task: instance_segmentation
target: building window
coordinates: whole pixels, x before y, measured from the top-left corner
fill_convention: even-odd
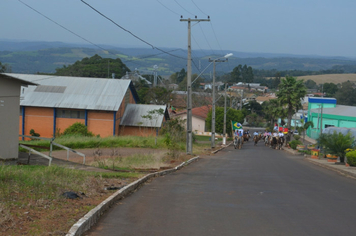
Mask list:
[[[76,110],[70,110],[58,109],[56,113],[56,117],[59,118],[72,118],[81,119],[85,119],[85,111],[81,110],[82,111]]]

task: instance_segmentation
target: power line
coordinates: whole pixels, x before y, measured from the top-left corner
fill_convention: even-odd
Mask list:
[[[148,42],[139,37],[123,27],[108,17],[83,0],[80,1],[82,2],[106,19],[108,20],[121,29],[130,34],[137,39],[146,44],[152,47],[152,49],[156,49],[171,56],[182,59],[186,60],[187,59],[170,53],[157,47],[156,47]]]
[[[199,26],[207,43],[209,47],[213,53],[214,55],[215,53],[210,44],[202,28],[200,24],[199,25]]]
[[[192,0],[191,0],[192,2],[199,10],[201,12],[207,16],[209,15],[205,13],[197,6],[197,4]]]
[[[188,13],[194,16],[194,14],[193,14],[187,10],[180,4],[175,0],[174,0],[180,7]]]
[[[173,13],[177,15],[181,15],[177,13],[166,6],[158,0],[155,0],[159,3],[165,8]]]
[[[79,35],[72,31],[60,24],[43,14],[20,0],[17,0],[21,3],[34,11],[47,19],[57,25],[66,30],[74,35],[91,44],[105,51],[107,51],[107,50],[92,42]]]

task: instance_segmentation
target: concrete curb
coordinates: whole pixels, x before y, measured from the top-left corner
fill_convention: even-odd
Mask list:
[[[215,154],[225,148],[231,145],[233,143],[231,142],[228,144],[223,146],[222,144],[222,147],[216,150],[211,152],[213,154]]]
[[[356,179],[356,170],[350,168],[354,168],[352,167],[347,167],[344,165],[336,165],[333,163],[323,163],[317,160],[312,159],[308,157],[305,159],[309,162],[321,167],[338,173],[339,174],[349,178]]]
[[[162,176],[172,173],[197,160],[200,156],[197,156],[181,164],[174,168],[162,171],[149,174],[124,187],[116,192],[90,211],[83,217],[74,224],[66,235],[69,236],[75,236],[84,234],[88,230],[99,220],[100,216],[104,214],[105,211],[111,207],[114,203],[128,195],[132,192],[137,189],[147,181],[155,177]]]

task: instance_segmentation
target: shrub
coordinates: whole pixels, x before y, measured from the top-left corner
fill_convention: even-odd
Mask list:
[[[356,166],[356,150],[352,151],[350,151],[346,153],[347,161],[347,163],[351,166]]]
[[[77,122],[75,123],[66,129],[65,130],[63,133],[63,135],[72,135],[85,136],[90,137],[94,136],[93,133],[89,132],[86,126],[83,124],[79,122]]]
[[[344,135],[342,133],[334,131],[333,134],[326,134],[324,133],[319,136],[318,141],[320,145],[324,148],[326,153],[328,153],[336,155],[340,157],[340,162],[344,162],[345,153],[345,149],[352,148],[354,144],[354,139],[352,136],[350,132],[348,134]]]
[[[35,132],[34,129],[31,129],[29,133],[31,134],[29,135],[36,137],[40,137],[40,134]]]
[[[300,141],[298,140],[294,140],[290,142],[289,143],[290,147],[295,150],[298,144],[299,145],[304,144]]]
[[[297,135],[292,136],[294,137],[294,140],[299,140],[301,138],[299,137],[301,136]]]

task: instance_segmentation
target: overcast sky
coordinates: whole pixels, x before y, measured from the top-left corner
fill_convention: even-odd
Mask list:
[[[159,48],[170,47],[187,48],[187,22],[180,22],[181,15],[185,18],[200,18],[205,19],[210,16],[211,22],[202,22],[192,27],[192,49],[207,49],[218,55],[221,49],[245,52],[280,53],[331,56],[337,56],[356,57],[356,32],[355,28],[356,16],[356,0],[350,0],[84,0],[89,4],[122,27],[152,45]],[[36,10],[74,33],[95,44],[107,44],[128,47],[142,47],[147,45],[103,17],[79,0],[20,0]],[[40,41],[55,41],[81,43],[87,42],[57,25],[23,4],[18,0],[2,0],[0,10],[0,39]]]

